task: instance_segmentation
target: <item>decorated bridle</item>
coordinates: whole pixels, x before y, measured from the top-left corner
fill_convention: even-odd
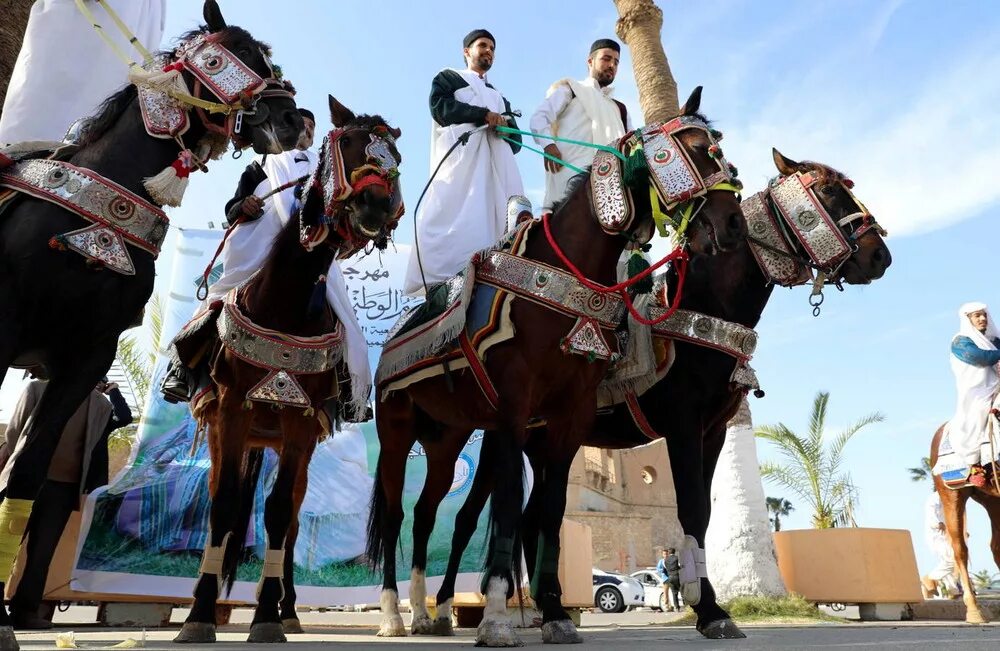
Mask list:
[[[708,191],[727,190],[738,194],[743,186],[736,178],[736,168],[725,160],[718,143],[722,137],[721,132],[710,128],[703,120],[695,116],[682,116],[661,124],[647,125],[628,134],[620,141],[619,148],[625,156],[624,161],[608,151],[599,151],[594,160],[590,186],[601,229],[610,234],[623,233],[632,228],[635,217],[632,189],[639,180],[636,175],[648,172],[649,194],[655,227],[665,237],[669,222],[676,237],[682,237],[689,223],[706,204]],[[689,130],[701,130],[710,142],[708,152],[718,169],[707,176],[701,174],[680,139],[681,133]],[[642,244],[652,237],[651,229]],[[644,155],[635,159],[639,152]]]
[[[830,282],[840,287],[839,274],[841,268],[858,250],[858,240],[872,229],[883,237],[888,234],[852,191],[854,183],[848,179],[835,180],[852,200],[856,209],[844,217],[837,219],[831,215],[817,193],[817,187],[823,176],[814,171],[798,171],[793,174],[776,178],[767,189],[746,199],[742,205],[748,226],[748,238],[753,255],[769,281],[787,287],[811,283],[814,289],[809,301],[817,316],[823,299],[822,288]]]
[[[736,177],[737,170],[724,157],[718,144],[722,135],[697,116],[681,116],[666,123],[648,125],[625,135],[618,143],[617,152],[604,147],[595,155],[590,181],[591,197],[599,225],[607,234],[627,236],[635,245],[643,245],[651,239],[655,230],[667,237],[667,223],[671,225],[678,246],[663,258],[622,282],[610,287],[602,286],[587,279],[558,246],[549,226],[549,215],[542,216],[544,231],[550,245],[561,261],[585,287],[600,293],[616,293],[621,295],[632,317],[641,324],[656,325],[671,317],[679,304],[679,299],[661,315],[649,320],[636,310],[628,290],[668,262],[675,262],[679,280],[678,295],[682,289],[688,257],[682,242],[687,228],[707,202],[707,194],[712,191],[730,191],[739,194],[743,185]],[[702,175],[679,138],[681,132],[692,129],[703,131],[710,143],[708,153],[718,169],[707,175]],[[647,232],[635,233],[635,203],[632,196],[633,188],[648,182],[653,221]]]
[[[387,125],[379,124],[373,127],[347,126],[330,131],[324,139],[319,153],[320,163],[305,184],[303,204],[300,214],[305,214],[306,206],[311,196],[310,189],[315,189],[322,198],[322,216],[317,224],[300,223],[300,241],[309,251],[325,241],[336,247],[338,259],[345,259],[361,250],[372,240],[387,241],[405,211],[399,180],[398,163],[393,152],[395,137]],[[358,233],[348,215],[347,204],[350,199],[372,186],[382,187],[390,196],[391,219],[376,233]],[[355,170],[347,171],[341,141],[345,134],[358,131],[366,133],[371,141],[365,146],[366,162]]]

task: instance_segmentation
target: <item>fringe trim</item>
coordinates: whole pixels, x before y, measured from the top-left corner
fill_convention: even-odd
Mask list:
[[[642,395],[658,381],[652,337],[652,328],[637,322],[629,312],[627,320],[629,336],[624,358],[614,365],[597,389],[598,407],[607,407],[625,402],[626,394]],[[635,307],[640,314],[648,317],[648,308],[653,301],[652,294],[641,294],[635,300]]]

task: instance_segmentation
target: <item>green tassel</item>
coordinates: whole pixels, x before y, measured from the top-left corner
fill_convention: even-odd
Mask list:
[[[627,261],[626,271],[629,278],[633,278],[650,267],[649,263],[638,248],[632,252]],[[634,295],[649,294],[653,289],[653,283],[652,274],[635,283],[631,288]]]
[[[631,187],[646,183],[649,171],[647,161],[642,147],[636,147],[626,158],[623,165],[623,177],[626,185]]]

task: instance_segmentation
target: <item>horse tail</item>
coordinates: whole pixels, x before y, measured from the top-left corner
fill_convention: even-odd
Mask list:
[[[490,500],[488,545],[483,567],[484,573],[482,592],[486,593],[487,582],[491,572],[506,569],[493,564],[498,541],[503,533],[502,528],[501,512],[516,512],[519,516],[523,510],[524,485],[525,475],[521,448],[516,444],[515,437],[504,432],[492,431],[485,434],[498,439],[492,449],[497,460],[495,467],[495,478]],[[521,526],[514,526],[511,532],[511,542],[504,545],[511,545],[510,569],[514,580],[514,585],[508,587],[508,598],[517,593],[519,605],[523,607],[522,596],[520,588],[523,582]]]
[[[224,555],[222,580],[225,586],[226,596],[230,593],[236,579],[237,570],[244,556],[244,545],[249,528],[253,510],[256,489],[263,464],[264,452],[263,448],[254,448],[247,451],[242,475],[242,479],[237,506],[237,518],[232,537],[228,545]]]
[[[383,557],[385,541],[383,534],[384,520],[387,509],[387,502],[382,485],[382,477],[381,452],[376,467],[372,492],[367,530],[366,555],[368,566],[373,572],[380,569]]]

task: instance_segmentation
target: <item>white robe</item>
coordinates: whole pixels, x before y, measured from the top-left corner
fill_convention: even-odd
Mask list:
[[[230,235],[222,251],[223,272],[221,277],[209,287],[208,303],[222,298],[232,289],[240,285],[262,266],[277,237],[290,219],[295,201],[293,186],[265,200],[263,213],[258,219],[238,225]],[[346,283],[339,262],[334,259],[327,274],[327,299],[333,311],[343,325],[346,345],[345,360],[351,377],[353,394],[350,399],[356,410],[363,409],[367,402],[372,382],[367,343],[348,295]],[[278,154],[268,155],[263,166],[267,178],[258,185],[254,194],[261,196],[297,178],[311,173],[318,163],[317,155],[311,151],[294,150]],[[305,154],[309,160],[296,162],[295,158]]]
[[[609,144],[622,137],[631,125],[623,125],[619,108],[613,99],[613,88],[608,86],[601,88],[596,80],[589,78],[581,81],[566,79],[560,80],[551,86],[545,99],[532,116],[530,123],[531,131],[544,135],[550,135],[597,144]],[[590,166],[597,150],[584,146],[554,141],[536,136],[535,141],[542,148],[555,142],[562,154],[561,159],[581,169]],[[564,197],[568,181],[579,172],[564,166],[559,172],[545,174],[546,188],[542,211],[550,212],[553,204]]]
[[[925,528],[926,542],[938,559],[938,564],[926,576],[936,581],[944,581],[950,589],[954,587],[955,562],[953,549],[947,532],[939,529],[939,524],[944,523],[943,507],[938,493],[934,490],[925,502]]]
[[[126,85],[128,68],[99,37],[72,0],[38,0],[32,7],[23,43],[14,67],[0,118],[0,144],[27,141],[61,141],[73,121],[93,114],[102,101]],[[108,0],[109,4],[147,49],[153,53],[159,49],[164,27],[166,0]],[[110,37],[135,60],[141,63],[141,57],[118,31],[102,7],[93,2],[88,2],[89,7]]]
[[[475,133],[466,145],[459,145],[443,165],[428,190],[416,220],[416,230],[424,276],[428,284],[444,281],[463,270],[474,253],[495,243],[505,234],[507,227],[507,202],[510,196],[523,194],[523,186],[510,144],[501,140],[492,129]],[[455,70],[470,84],[454,92],[458,101],[499,113],[505,110],[504,101],[500,92],[486,86],[486,81],[470,70]],[[458,124],[442,127],[432,122],[430,170],[434,171],[441,159],[462,133],[477,128],[472,124]],[[411,253],[403,290],[410,295],[423,295],[423,283],[415,246]]]
[[[965,363],[952,354],[950,362],[956,379],[958,402],[955,414],[948,425],[948,436],[955,453],[967,463],[976,464],[993,461],[988,458],[981,458],[982,443],[988,441],[990,429],[989,424],[989,412],[1000,391],[1000,377],[997,366],[981,367]],[[957,336],[969,337],[980,349],[993,351],[998,350],[991,340],[1000,336],[990,316],[985,334],[978,331],[968,319],[968,313],[987,308],[981,304],[966,304],[960,311],[960,328]],[[996,448],[1000,451],[1000,440]]]

